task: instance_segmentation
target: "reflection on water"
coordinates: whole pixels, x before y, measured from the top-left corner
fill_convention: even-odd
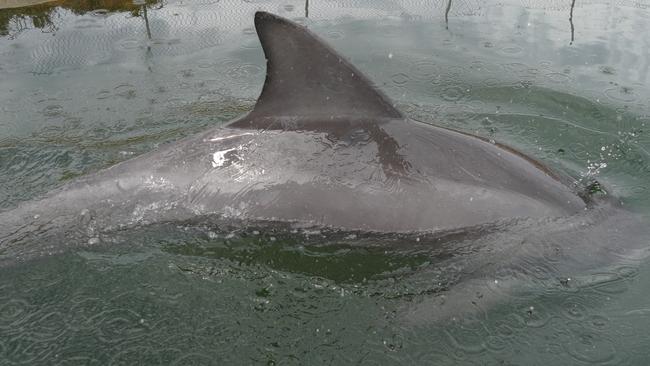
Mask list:
[[[412,118],[477,134],[514,147],[576,177],[596,178],[635,211],[650,213],[650,109],[649,50],[650,4],[646,1],[592,0],[576,1],[511,0],[492,3],[478,0],[278,1],[56,1],[19,7],[0,1],[0,208],[7,209],[77,177],[152,150],[160,145],[232,119],[252,109],[264,81],[265,62],[251,21],[255,10],[266,10],[303,22],[356,64]],[[487,244],[480,258],[471,255],[481,240],[446,238],[456,251],[436,253],[438,242],[422,237],[364,237],[362,232],[339,235],[327,231],[267,232],[251,227],[240,229],[166,225],[123,232],[104,238],[103,245],[0,270],[0,364],[202,364],[219,363],[316,364],[647,364],[648,328],[647,290],[650,278],[648,264],[622,260],[584,272],[564,260],[592,261],[599,256],[588,250],[569,256],[578,241],[565,237],[487,237],[483,243],[509,244],[522,260],[514,265]],[[474,313],[439,324],[426,322],[459,292],[476,303]],[[630,239],[631,234],[617,225],[605,235],[614,243]],[[516,292],[506,284],[520,276],[528,286]],[[454,287],[463,275],[484,280]],[[633,253],[614,253],[622,258],[634,257]]]
[[[41,29],[47,32],[53,32],[58,29],[53,19],[57,11],[64,9],[79,15],[98,11],[105,14],[110,13],[123,12],[127,12],[134,16],[140,16],[141,11],[146,14],[145,0],[142,0],[142,4],[129,0],[74,0],[30,1],[15,0],[10,2],[6,1],[5,7],[0,1],[0,36],[5,36],[14,37],[18,34],[28,29],[35,28]],[[159,0],[146,0],[146,4],[150,6],[160,3]]]

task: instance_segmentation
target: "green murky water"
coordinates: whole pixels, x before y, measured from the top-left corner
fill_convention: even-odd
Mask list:
[[[254,11],[265,10],[298,20],[326,39],[363,71],[412,118],[457,128],[510,145],[576,177],[595,177],[641,216],[650,213],[650,37],[650,2],[643,0],[509,1],[491,3],[475,0],[452,0],[445,24],[446,0],[364,1],[148,1],[145,8],[125,1],[58,1],[11,9],[13,2],[0,0],[0,209],[9,209],[71,180],[240,115],[251,108],[264,81],[264,60],[252,24]],[[531,291],[513,293],[485,286],[500,300],[461,317],[434,320],[413,316],[424,308],[435,312],[435,301],[454,289],[457,272],[438,271],[436,256],[417,249],[387,249],[373,243],[388,239],[320,232],[297,236],[244,230],[228,236],[201,229],[165,225],[115,233],[102,247],[79,249],[0,270],[0,365],[29,364],[103,365],[136,364],[520,364],[524,365],[611,364],[647,365],[650,361],[650,299],[645,292],[650,284],[650,264],[643,261],[596,268],[576,284],[533,277]],[[418,238],[389,238],[408,242]]]

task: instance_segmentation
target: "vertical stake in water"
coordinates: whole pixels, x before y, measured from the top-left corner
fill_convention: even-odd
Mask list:
[[[144,4],[142,5],[145,22],[148,39],[151,39],[151,34],[148,19],[147,9],[146,4]]]
[[[147,11],[146,2],[145,0],[133,0],[133,4],[141,6],[143,11],[143,16],[145,21],[145,25],[148,38],[149,39],[151,39],[151,33],[148,20],[148,15]]]
[[[571,30],[571,39],[570,46],[574,41],[574,29],[573,18],[573,14],[575,3],[576,0],[572,0],[571,6],[570,9],[570,15],[569,19]]]
[[[446,10],[445,13],[445,17],[446,29],[448,29],[448,16],[451,6],[452,0],[449,0],[447,4]]]

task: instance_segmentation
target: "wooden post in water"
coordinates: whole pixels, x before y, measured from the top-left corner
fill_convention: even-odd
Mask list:
[[[446,29],[448,29],[448,16],[451,6],[452,0],[448,0],[448,1],[445,13],[445,17]]]
[[[573,14],[575,3],[576,0],[572,0],[571,6],[570,9],[570,15],[569,19],[571,30],[571,39],[570,46],[574,41],[574,29],[573,18]]]

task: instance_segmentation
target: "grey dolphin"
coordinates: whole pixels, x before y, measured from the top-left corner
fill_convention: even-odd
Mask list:
[[[92,243],[98,241],[102,232],[158,222],[176,222],[201,218],[287,223],[343,229],[388,232],[434,232],[474,227],[512,219],[568,216],[582,211],[590,204],[558,175],[534,160],[510,148],[468,134],[409,120],[357,69],[306,28],[269,13],[259,12],[255,14],[255,24],[267,61],[267,75],[262,92],[253,110],[244,117],[76,180],[36,200],[0,214],[0,255],[15,252],[9,249],[24,238],[49,233],[68,236],[83,235]]]

